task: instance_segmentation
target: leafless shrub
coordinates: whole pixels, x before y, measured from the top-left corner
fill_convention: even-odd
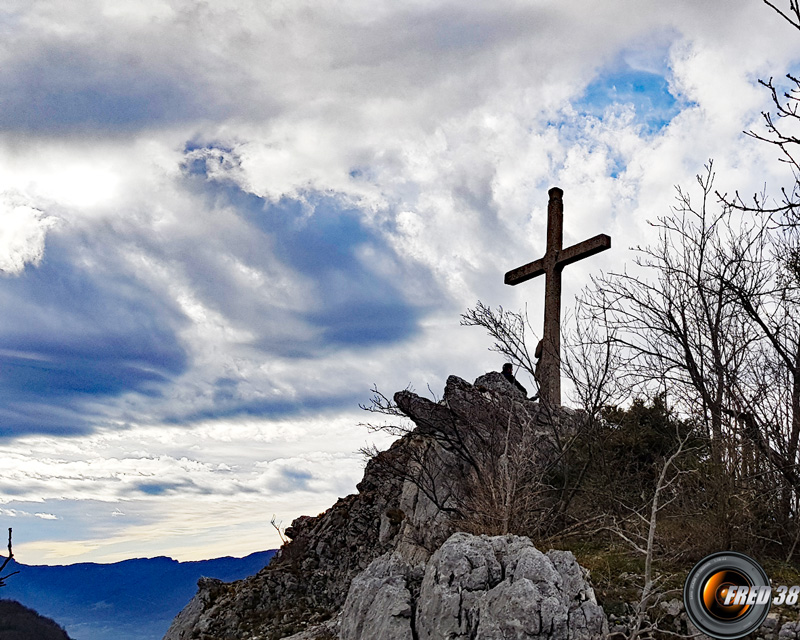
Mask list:
[[[507,361],[528,372],[532,378],[536,381],[536,366],[534,353],[530,350],[529,345],[538,343],[536,333],[531,327],[526,310],[518,312],[509,311],[499,307],[495,310],[479,301],[474,308],[468,309],[461,317],[461,325],[483,327],[495,341],[490,350],[502,354]]]

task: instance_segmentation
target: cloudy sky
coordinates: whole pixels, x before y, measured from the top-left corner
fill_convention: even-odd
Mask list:
[[[16,555],[21,562],[54,564],[162,555],[189,560],[279,547],[271,516],[286,525],[299,514],[315,515],[355,489],[364,465],[357,449],[376,438],[359,425],[372,384],[388,393],[408,387],[440,394],[449,373],[470,380],[501,365],[482,330],[458,326],[461,313],[478,301],[515,310],[527,307],[538,326],[544,284],[535,280],[513,289],[502,284],[504,272],[543,254],[547,189],[557,184],[565,190],[565,244],[608,232],[614,248],[565,271],[565,310],[592,273],[631,261],[630,247],[653,240],[647,220],[669,211],[676,183],[688,187],[713,157],[718,189],[751,193],[766,185],[774,192],[792,179],[771,148],[741,133],[758,127],[769,97],[756,81],[798,70],[800,35],[759,0],[610,0],[600,3],[554,0],[476,2],[347,0],[333,2],[230,0],[4,0],[0,11],[0,522],[14,528]]]

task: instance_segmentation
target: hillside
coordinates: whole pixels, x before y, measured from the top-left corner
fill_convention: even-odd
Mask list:
[[[0,600],[0,637],[4,640],[71,640],[66,632],[54,621],[39,614],[35,611],[11,600]]]

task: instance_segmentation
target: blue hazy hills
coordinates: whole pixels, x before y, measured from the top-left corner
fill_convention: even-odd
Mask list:
[[[9,578],[0,592],[0,598],[17,601],[54,620],[65,629],[73,640],[160,640],[177,614],[195,594],[197,580],[203,576],[229,581],[237,580],[254,574],[269,563],[276,551],[262,551],[240,558],[227,557],[193,562],[179,562],[167,557],[128,560],[111,564],[86,563],[58,566],[29,566],[12,562],[5,570],[21,572]]]

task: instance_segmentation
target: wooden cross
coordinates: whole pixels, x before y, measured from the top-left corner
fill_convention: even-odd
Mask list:
[[[514,269],[505,274],[505,284],[516,285],[545,273],[545,293],[544,326],[541,358],[537,367],[537,381],[540,387],[540,402],[555,406],[561,405],[560,376],[560,318],[561,272],[565,266],[608,249],[612,246],[609,235],[601,234],[562,250],[563,234],[563,190],[554,186],[548,192],[549,196],[546,252],[544,257]]]

